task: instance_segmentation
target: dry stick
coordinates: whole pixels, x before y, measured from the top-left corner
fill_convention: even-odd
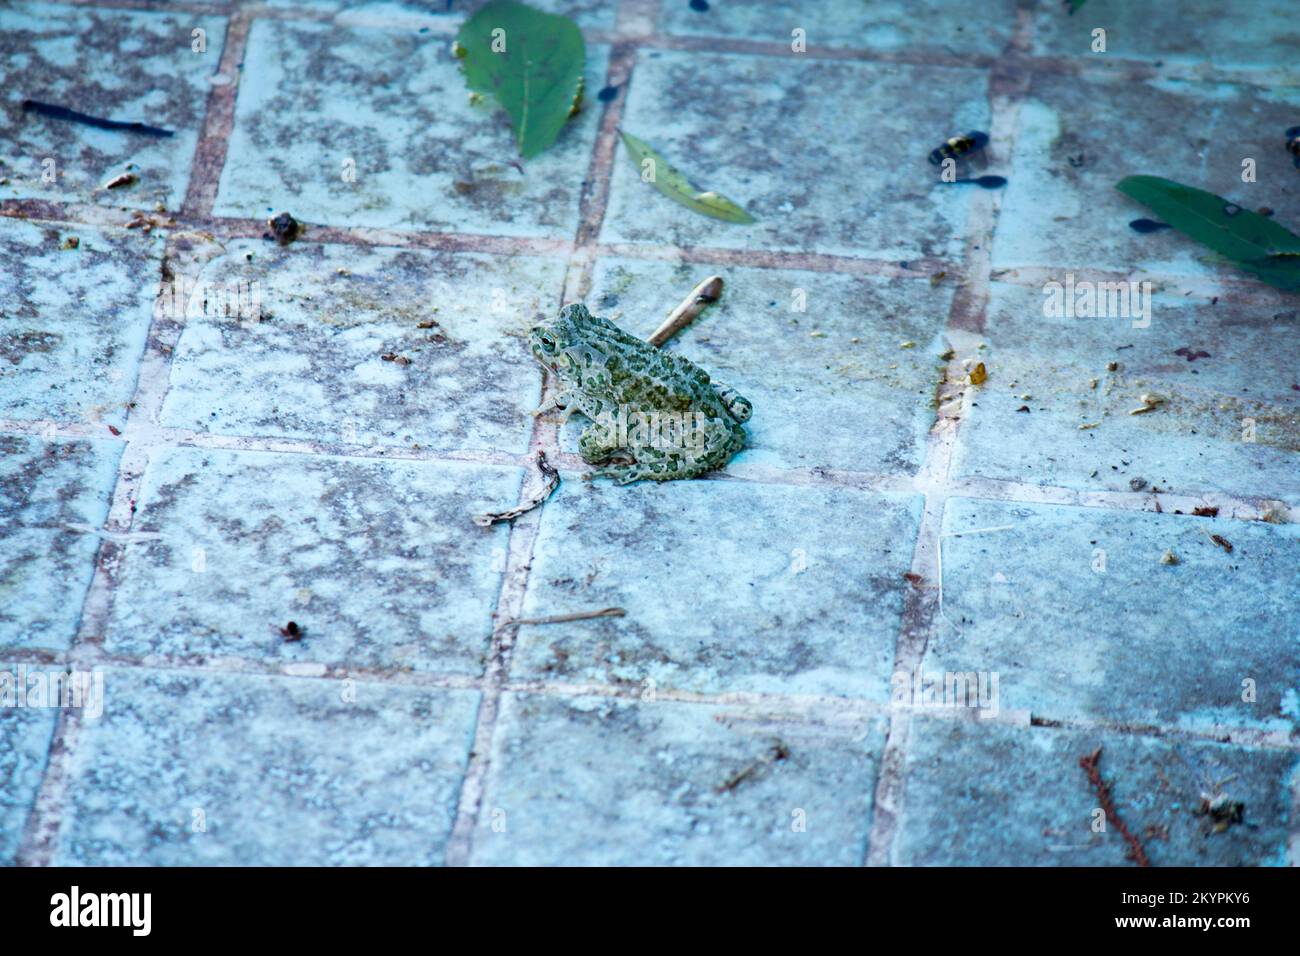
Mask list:
[[[544,451],[539,450],[536,457],[538,468],[547,482],[540,494],[531,501],[502,512],[489,512],[474,516],[473,522],[482,527],[489,527],[496,522],[510,521],[539,506],[546,501],[560,483],[559,473],[547,460]]]
[[[1113,801],[1109,785],[1105,783],[1098,768],[1102,748],[1098,747],[1093,753],[1079,758],[1079,765],[1085,772],[1095,792],[1107,819],[1117,828],[1130,847],[1130,856],[1138,866],[1147,867],[1151,865],[1139,840],[1127,827],[1118,814]]]
[[[700,282],[685,300],[673,310],[665,321],[647,340],[652,346],[660,347],[683,328],[691,323],[706,307],[719,299],[723,288],[723,281],[720,276],[714,275]]]
[[[622,617],[627,613],[623,607],[609,607],[598,610],[570,613],[530,619],[515,619],[504,622],[498,626],[497,630],[525,625],[543,625],[608,617]]]

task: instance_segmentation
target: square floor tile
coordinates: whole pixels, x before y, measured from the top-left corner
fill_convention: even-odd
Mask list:
[[[0,663],[0,682],[14,693],[14,702],[8,702],[0,691],[0,865],[9,866],[14,864],[26,824],[37,795],[46,767],[47,755],[58,713],[54,708],[16,707],[17,695],[21,689],[21,679],[26,673],[17,664]]]
[[[1158,293],[1150,299],[1149,327],[1135,329],[1132,317],[1045,317],[1046,294],[1039,288],[994,284],[988,309],[987,350],[980,353],[990,377],[973,395],[954,458],[954,474],[1096,490],[1160,489],[1181,494],[1216,491],[1300,502],[1300,375],[1287,351],[1276,346],[1294,333],[1296,311],[1280,300],[1276,305],[1240,302],[1227,295],[1214,302]],[[1145,405],[1143,394],[1165,399],[1151,413],[1129,414]]]
[[[1128,845],[1117,828],[1107,823],[1105,832],[1094,832],[1093,825],[1100,803],[1078,759],[1103,748],[1098,766],[1122,821],[1141,842],[1153,866],[1234,866],[1285,865],[1291,806],[1291,784],[1297,769],[1297,755],[1290,751],[1245,749],[1208,743],[1121,736],[1098,732],[1066,732],[944,720],[914,720],[905,765],[904,804],[892,862],[903,865],[958,866],[1129,866]],[[1207,816],[1198,814],[1203,794],[1244,802],[1243,822],[1218,833]]]
[[[666,347],[700,364],[712,377],[735,388],[753,403],[747,448],[728,468],[742,473],[747,463],[787,468],[822,467],[911,476],[919,468],[934,415],[933,400],[942,364],[937,357],[946,349],[941,336],[952,296],[951,286],[933,286],[927,281],[782,270],[723,268],[724,297]],[[617,323],[632,334],[648,338],[672,307],[715,267],[603,258],[597,263],[589,306],[595,315],[619,315]],[[574,416],[563,431],[565,449],[574,452],[587,420]]]
[[[1267,90],[1240,85],[1037,73],[1032,78],[1025,102],[1020,105],[1014,156],[993,245],[993,266],[1056,265],[1078,272],[1091,267],[1125,273],[1155,272],[1250,279],[1200,244],[1172,229],[1142,235],[1128,226],[1133,219],[1160,217],[1113,187],[1126,176],[1140,174],[1160,176],[1217,194],[1246,208],[1272,207],[1279,223],[1295,229],[1300,222],[1300,179],[1284,146],[1285,130],[1296,124],[1300,87]],[[1255,182],[1243,183],[1243,159],[1255,159]],[[1105,103],[1105,122],[1098,120],[1099,104]]]
[[[121,426],[132,395],[159,284],[161,244],[132,233],[108,233],[82,226],[57,227],[0,218],[0,259],[6,266],[0,274],[0,418],[69,421],[101,421]],[[63,239],[73,234],[81,240],[78,249],[60,249]]]
[[[472,515],[516,503],[522,474],[518,469],[427,462],[355,460],[310,456],[176,449],[157,453],[145,474],[134,530],[162,536],[129,544],[105,643],[109,651],[136,655],[167,654],[206,658],[235,656],[284,662],[308,661],[362,667],[399,667],[472,674],[480,674],[503,569],[507,532],[503,526],[483,530],[472,523]],[[289,643],[279,632],[291,619],[307,631],[301,640]]]
[[[627,616],[520,628],[511,674],[518,677],[631,683],[705,692],[748,691],[796,694],[828,694],[887,700],[894,648],[919,517],[919,500],[839,488],[793,487],[713,481],[613,484],[604,479],[588,484],[569,476],[543,512],[523,615],[528,618],[615,606],[626,608]]]
[[[926,650],[925,671],[998,673],[1000,709],[1025,709],[1048,719],[1085,719],[1176,726],[1213,733],[1219,725],[1294,733],[1300,726],[1300,642],[1296,629],[1296,597],[1300,592],[1300,527],[1137,512],[950,499],[944,518],[943,573],[944,614]],[[1209,538],[1217,533],[1233,547],[1231,554]],[[1007,529],[957,537],[959,532],[993,527]],[[1172,551],[1178,563],[1161,563],[1165,551]]]
[[[472,740],[478,693],[385,686],[341,680],[313,680],[109,669],[104,672],[105,711],[99,719],[83,720],[72,760],[67,806],[61,827],[55,865],[277,865],[424,865],[441,863]]]
[[[883,729],[879,721],[835,734],[805,726],[745,721],[714,707],[587,698],[565,699],[508,694],[503,700],[472,856],[473,863],[520,865],[860,865],[865,857]]]
[[[227,254],[209,264],[198,278],[202,288],[260,297],[261,320],[193,306],[179,343],[161,418],[164,424],[225,434],[275,436],[351,444],[415,445],[443,450],[526,451],[541,390],[541,369],[529,353],[525,335],[536,314],[556,312],[564,275],[564,260],[294,243],[287,251],[250,239],[229,244]]]
[[[84,596],[93,578],[94,560],[100,541],[96,532],[106,517],[117,474],[117,465],[123,445],[108,441],[68,441],[46,442],[30,437],[0,436],[0,583],[0,646],[67,650],[76,634]]]
[[[775,3],[764,0],[728,0],[711,4],[702,12],[684,0],[671,0],[661,5],[661,29],[672,34],[792,43],[794,29],[803,29],[807,49],[814,53],[819,48],[862,48],[876,51],[958,55],[965,54],[996,55],[1005,47],[1017,25],[1015,0],[995,0],[981,5],[978,10],[957,0],[888,0],[866,4],[799,4]]]
[[[759,221],[749,226],[724,223],[688,210],[645,183],[623,145],[618,146],[602,240],[619,243],[787,250],[901,260],[923,257],[950,258],[961,255],[963,226],[973,187],[942,184],[926,158],[932,148],[959,129],[988,128],[985,74],[967,69],[807,59],[797,54],[770,56],[711,54],[703,71],[699,53],[641,51],[632,77],[622,129],[645,141],[700,189],[721,193],[748,210]],[[845,111],[857,103],[876,104],[857,122],[846,122]]]
[[[466,17],[466,4],[457,3],[433,4],[419,0],[374,0],[370,2],[355,2],[351,0],[267,0],[270,7],[309,9],[314,12],[335,11],[335,21],[353,25],[377,24],[389,27],[408,25],[415,30],[432,27],[453,33]],[[613,28],[618,4],[607,0],[529,0],[529,6],[546,12],[570,17],[583,30],[609,30]]]
[[[150,209],[158,202],[176,210],[185,196],[197,140],[203,126],[211,79],[218,71],[226,27],[225,17],[185,12],[101,9],[82,4],[15,2],[0,10],[0,31],[6,39],[0,62],[4,109],[0,111],[0,177],[9,181],[0,187],[0,198],[33,197]],[[106,130],[22,110],[26,98],[121,122],[139,122],[174,132],[169,138],[118,130]],[[104,183],[127,171],[139,177],[136,184],[105,191]],[[194,30],[204,30],[205,50],[196,52]]]
[[[251,28],[227,162],[223,170],[215,210],[218,215],[261,218],[286,208],[303,221],[342,226],[396,227],[569,239],[576,233],[581,182],[589,161],[600,110],[589,103],[567,126],[551,149],[515,168],[519,153],[506,114],[490,100],[474,106],[447,36],[358,26],[343,29],[331,23],[260,19]],[[595,93],[604,83],[606,48],[587,46],[586,90]],[[356,176],[345,180],[345,161],[352,161]]]

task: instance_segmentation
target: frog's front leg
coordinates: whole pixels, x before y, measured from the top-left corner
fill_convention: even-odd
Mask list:
[[[562,410],[561,424],[566,423],[575,409],[566,389],[556,389],[547,396],[539,407],[531,412],[532,417],[538,417],[553,409]]]
[[[579,440],[579,452],[582,459],[590,464],[595,464],[605,461],[624,447],[615,424],[602,416],[594,420],[583,431]]]

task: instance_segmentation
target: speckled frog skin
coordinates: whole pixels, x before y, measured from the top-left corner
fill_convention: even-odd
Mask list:
[[[750,417],[752,405],[732,389],[711,380],[707,372],[683,357],[667,353],[627,333],[608,320],[591,315],[584,305],[575,304],[564,307],[554,321],[536,326],[529,333],[530,348],[538,361],[556,375],[560,386],[554,403],[593,420],[580,437],[580,452],[584,460],[595,465],[619,459],[596,472],[624,484],[641,479],[662,481],[695,477],[722,466],[746,444],[742,423]]]

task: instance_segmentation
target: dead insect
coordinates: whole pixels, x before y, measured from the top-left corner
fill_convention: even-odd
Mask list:
[[[1199,816],[1208,817],[1214,832],[1223,833],[1233,825],[1244,823],[1245,802],[1230,798],[1227,794],[1221,793],[1213,795],[1202,793],[1199,808],[1194,812]]]
[[[1293,164],[1300,169],[1300,126],[1296,126],[1286,130],[1286,148],[1293,156]]]
[[[929,162],[934,165],[940,165],[945,158],[956,159],[983,148],[989,141],[988,134],[978,131],[970,131],[964,135],[950,138],[943,144],[929,153]]]
[[[270,230],[263,238],[272,238],[280,245],[287,245],[299,237],[303,230],[302,224],[295,219],[292,215],[287,212],[283,212],[277,216],[266,221]]]
[[[305,629],[293,621],[289,621],[284,627],[279,628],[280,635],[288,642],[293,642],[300,641],[305,635]]]

